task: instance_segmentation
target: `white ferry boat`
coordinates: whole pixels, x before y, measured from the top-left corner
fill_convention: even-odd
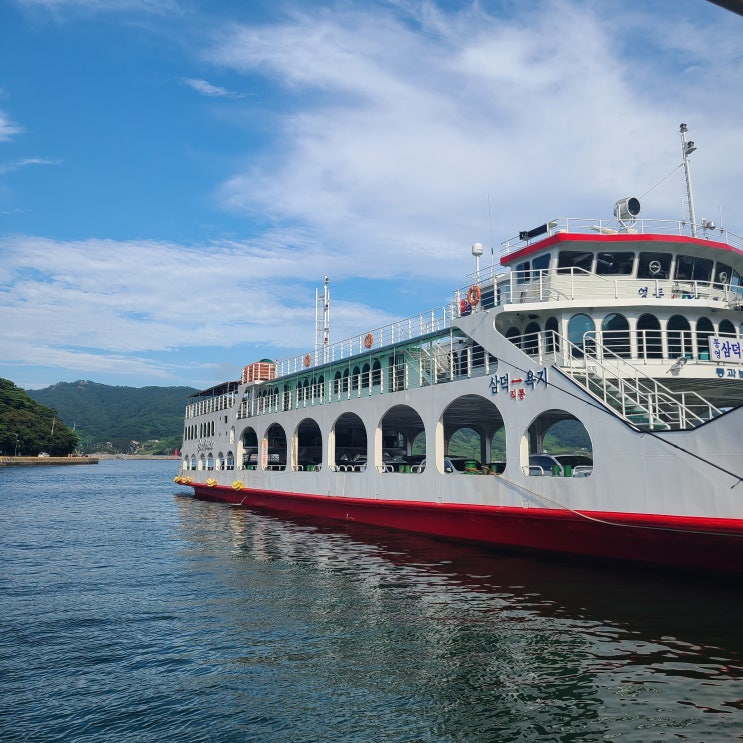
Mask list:
[[[472,246],[478,269],[464,280],[448,305],[385,327],[366,328],[357,336],[332,345],[328,341],[328,280],[318,298],[318,341],[313,352],[280,362],[265,360],[246,365],[241,377],[195,394],[187,401],[181,466],[175,481],[193,487],[196,497],[245,506],[369,524],[506,548],[718,571],[743,572],[743,284],[743,244],[741,238],[694,215],[688,156],[695,149],[682,124],[681,136],[690,218],[679,221],[641,220],[638,198],[618,200],[612,220],[554,219],[504,242],[500,266],[479,270],[480,244]],[[568,439],[578,451],[563,452]]]

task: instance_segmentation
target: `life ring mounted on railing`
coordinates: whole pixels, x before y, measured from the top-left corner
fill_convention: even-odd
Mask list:
[[[304,365],[305,367],[309,367],[311,363],[311,358],[310,354],[306,354],[304,358]]]
[[[366,349],[370,349],[372,347],[374,340],[372,333],[368,332],[370,333],[367,333],[364,339],[364,345]]]
[[[480,301],[481,297],[481,291],[479,285],[472,285],[468,291],[467,295],[467,299],[470,305],[473,306],[477,305]]]

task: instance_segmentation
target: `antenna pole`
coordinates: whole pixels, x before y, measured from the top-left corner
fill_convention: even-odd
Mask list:
[[[324,280],[323,293],[321,296],[316,288],[316,358],[320,357],[321,350],[323,363],[328,363],[330,314],[329,305],[330,298],[329,293],[329,277],[325,275]]]
[[[696,221],[694,207],[689,159],[689,155],[697,149],[692,141],[686,141],[686,134],[688,130],[686,123],[680,124],[680,133],[682,145],[682,153],[685,177],[692,236],[696,238]]]

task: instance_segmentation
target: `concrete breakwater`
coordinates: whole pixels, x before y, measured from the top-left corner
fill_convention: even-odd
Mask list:
[[[94,457],[41,457],[7,456],[5,457],[0,457],[0,468],[10,466],[70,465],[97,464],[99,460]]]

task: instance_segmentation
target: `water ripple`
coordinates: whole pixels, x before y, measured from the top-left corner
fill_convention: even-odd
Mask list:
[[[4,473],[0,524],[4,569],[0,575],[0,737],[4,741],[234,741],[698,741],[732,740],[743,731],[743,599],[731,586],[693,584],[675,577],[644,575],[499,554],[381,530],[300,519],[291,520],[195,500],[173,491],[171,462],[103,462],[96,467],[40,468]]]

